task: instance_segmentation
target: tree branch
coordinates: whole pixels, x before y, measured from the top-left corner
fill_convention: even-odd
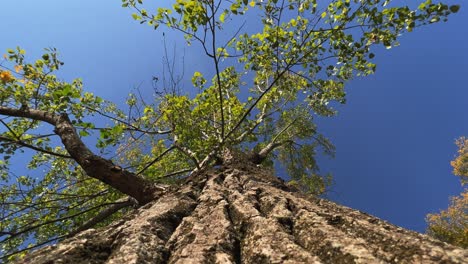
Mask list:
[[[172,130],[156,131],[143,130],[125,121],[111,116],[104,113],[103,112],[93,108],[85,106],[87,107],[84,107],[91,111],[98,113],[98,114],[115,121],[119,123],[123,124],[128,127],[123,129],[127,131],[133,131],[140,132],[146,134],[158,134],[162,135],[164,134],[168,134],[172,132]],[[93,128],[96,129],[107,129],[105,128]]]
[[[249,135],[263,122],[265,117],[267,116],[266,113],[266,107],[267,105],[265,104],[262,110],[262,112],[260,116],[258,117],[253,126],[249,129],[243,132],[240,136],[236,138],[236,142],[243,142],[244,139]]]
[[[45,225],[51,224],[76,217],[77,216],[84,214],[91,211],[107,205],[111,205],[114,203],[103,203],[105,204],[100,204],[87,209],[82,211],[80,211],[74,214],[55,219],[50,220],[42,222],[36,225],[29,226],[22,230],[17,232],[11,232],[10,236],[1,241],[0,240],[0,244],[2,244],[20,235],[21,235]]]
[[[40,247],[47,244],[58,240],[66,237],[66,235],[62,235],[64,236],[59,236],[35,245],[29,246],[27,247],[13,252],[2,256],[0,256],[0,260],[3,260],[8,258],[16,254],[30,250],[36,248]]]
[[[167,149],[152,161],[148,164],[135,175],[139,175],[141,174],[145,171],[151,166],[158,161],[165,155],[177,147],[173,146]]]
[[[187,168],[189,169],[184,169],[177,171],[164,175],[158,178],[167,178],[177,175],[193,171],[193,169],[191,168]]]
[[[126,207],[132,206],[136,206],[138,203],[136,200],[130,197],[125,197],[116,201],[108,207],[101,211],[95,216],[87,221],[77,228],[69,233],[66,237],[71,237],[84,230],[91,228],[97,224],[101,222],[113,214]]]
[[[94,154],[87,147],[78,135],[67,114],[55,114],[41,110],[31,109],[18,109],[0,106],[0,115],[4,115],[17,117],[21,117],[45,122],[55,127],[54,131],[60,138],[65,148],[73,159],[81,166],[88,176],[95,178],[134,198],[141,204],[145,204],[158,197],[157,193],[161,191],[156,185],[137,175],[114,165],[112,161],[103,158]]]
[[[273,150],[286,144],[290,144],[295,142],[292,140],[283,140],[285,141],[277,142],[271,142],[261,150],[259,152],[251,154],[250,156],[250,160],[255,164],[261,164]]]
[[[32,145],[28,144],[23,141],[19,140],[14,140],[6,137],[0,136],[0,141],[6,141],[12,143],[10,144],[15,144],[32,149],[32,150],[36,150],[36,151],[51,155],[64,158],[69,158],[69,159],[73,158],[71,156],[58,153],[46,150]]]
[[[176,142],[174,144],[175,148],[176,148],[180,151],[185,155],[191,159],[195,164],[195,165],[199,170],[200,168],[200,164],[197,158],[196,157],[195,153],[191,150],[183,146],[182,146]]]
[[[224,108],[224,100],[222,90],[220,73],[219,64],[219,59],[217,55],[216,54],[216,26],[215,15],[216,11],[214,6],[214,2],[215,1],[211,2],[210,7],[212,14],[212,21],[208,20],[212,37],[212,51],[214,55],[213,57],[213,61],[215,66],[217,86],[218,86],[218,93],[220,104],[221,126],[221,137],[220,135],[221,142],[219,143],[223,144],[224,140],[225,130],[226,123],[225,125]]]
[[[292,121],[285,127],[272,139],[270,143],[258,152],[251,155],[251,159],[253,163],[258,164],[262,163],[265,160],[269,153],[271,153],[274,149],[282,146],[288,143],[293,143],[294,141],[290,139],[279,142],[277,142],[277,141],[281,134],[282,134],[288,130],[297,120],[297,118]]]

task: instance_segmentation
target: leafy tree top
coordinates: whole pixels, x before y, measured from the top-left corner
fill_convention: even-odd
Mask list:
[[[309,0],[221,1],[190,1],[178,0],[169,8],[158,7],[153,13],[141,0],[122,0],[122,6],[134,9],[133,18],[156,29],[163,25],[182,33],[189,45],[198,45],[213,68],[194,72],[190,81],[198,93],[194,96],[180,92],[173,77],[163,88],[167,92],[156,95],[151,103],[136,94],[129,94],[126,111],[84,90],[79,79],[69,82],[60,81],[54,74],[63,64],[52,49],[35,62],[28,62],[22,49],[8,50],[6,57],[11,63],[0,71],[0,121],[5,131],[0,134],[1,178],[4,183],[0,190],[1,199],[0,250],[6,259],[19,251],[58,240],[96,222],[94,217],[100,209],[112,206],[135,204],[134,198],[140,205],[155,199],[168,183],[175,183],[192,174],[226,162],[226,151],[243,152],[251,162],[272,167],[275,161],[281,162],[296,186],[314,194],[322,194],[331,181],[329,175],[320,175],[315,158],[318,147],[332,155],[334,146],[318,132],[313,120],[317,116],[331,116],[336,113],[331,105],[345,102],[345,83],[355,76],[368,75],[375,71],[373,46],[382,45],[388,48],[397,45],[398,36],[420,26],[444,20],[460,7],[426,1],[413,10],[408,7],[392,6],[391,1],[367,0],[342,0],[323,2]],[[12,158],[26,149],[36,151],[28,163],[28,168],[46,170],[39,178],[32,175],[16,175],[8,169]],[[244,26],[251,21],[255,21],[255,27]],[[114,218],[98,223],[104,225]]]

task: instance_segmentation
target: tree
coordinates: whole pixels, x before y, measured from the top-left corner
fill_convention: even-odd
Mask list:
[[[14,259],[27,250],[69,237],[91,227],[106,226],[118,219],[142,219],[134,228],[154,227],[158,247],[173,237],[170,248],[155,252],[151,260],[170,260],[180,241],[199,241],[202,247],[188,250],[211,258],[226,259],[253,261],[260,257],[264,261],[287,257],[290,248],[293,261],[325,259],[340,261],[344,258],[368,260],[425,259],[461,262],[464,253],[452,247],[438,245],[436,241],[382,223],[378,220],[321,200],[300,197],[294,190],[315,195],[323,194],[330,182],[330,176],[320,174],[315,158],[318,149],[332,155],[334,146],[316,130],[314,116],[334,116],[333,103],[345,103],[344,84],[357,75],[367,75],[376,71],[371,47],[381,44],[388,48],[398,44],[397,36],[422,25],[437,22],[460,8],[426,0],[413,10],[407,7],[385,7],[390,1],[335,1],[325,4],[311,0],[303,1],[178,1],[170,8],[158,8],[154,15],[144,8],[143,1],[123,0],[123,6],[135,9],[133,18],[155,28],[164,25],[182,33],[189,44],[197,44],[214,66],[210,72],[193,72],[192,85],[199,90],[195,97],[182,93],[173,74],[151,103],[137,94],[129,94],[127,111],[119,110],[117,106],[83,90],[81,81],[63,82],[53,74],[62,64],[53,48],[33,63],[27,63],[23,49],[9,50],[7,56],[13,66],[1,72],[0,119],[6,131],[1,134],[2,179],[5,183],[1,189],[2,209],[0,231],[3,259]],[[97,261],[116,253],[122,258],[140,255],[115,232],[125,222],[121,220],[88,240],[102,256],[82,261]],[[24,148],[35,151],[27,168],[46,170],[45,175],[16,175],[7,168]],[[348,237],[337,229],[329,229],[336,239],[315,241],[304,233],[313,232],[326,236],[309,226],[341,225],[340,227],[369,226],[347,232],[362,232]],[[262,27],[256,32],[240,23],[231,37],[221,36],[229,21],[258,18]],[[421,239],[421,246],[407,241],[392,255],[386,242],[396,233],[402,233],[401,239]],[[206,229],[209,223],[221,224],[219,236],[214,240],[204,235],[188,232],[196,226]],[[382,242],[370,253],[363,253],[364,245],[358,240],[371,230],[369,239],[378,237]],[[286,185],[269,175],[279,161],[292,180]],[[264,236],[273,251],[259,254],[261,239],[243,240],[248,236]],[[301,243],[288,243],[283,229],[301,232]],[[308,199],[327,204],[317,212]],[[352,222],[353,217],[373,222],[376,226]],[[356,244],[356,248],[337,249],[337,244]],[[207,249],[217,249],[227,254],[205,254]],[[302,248],[317,250],[317,257],[304,252]],[[126,214],[132,207],[139,207],[139,213]],[[379,233],[376,225],[393,231]],[[68,241],[79,241],[88,231]],[[282,237],[276,242],[268,233]],[[257,212],[267,214],[256,221]],[[435,253],[445,249],[446,255]],[[111,251],[120,246],[120,253]],[[72,252],[84,253],[75,247]],[[144,221],[154,221],[149,227]],[[115,245],[109,248],[110,238]]]
[[[190,182],[163,196],[158,200],[143,207],[125,218],[99,230],[90,229],[69,240],[64,241],[57,246],[47,247],[29,255],[21,263],[213,263],[466,263],[468,251],[448,245],[424,235],[400,228],[358,211],[323,200],[292,191],[279,179],[271,175],[271,170],[255,166],[247,160],[238,159],[229,161],[217,170],[211,170],[192,178]]]
[[[443,241],[465,248],[468,248],[468,190],[465,188],[461,195],[456,197],[452,197],[450,206],[447,210],[443,210],[438,214],[428,214],[427,218],[428,226],[428,233],[432,236]],[[462,187],[467,183],[468,171],[468,139],[461,137],[455,142],[458,147],[458,156],[451,163],[454,169],[453,173],[461,178]]]

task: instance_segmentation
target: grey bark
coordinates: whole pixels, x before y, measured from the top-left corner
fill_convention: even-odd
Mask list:
[[[87,230],[56,245],[46,247],[28,255],[17,263],[87,263],[125,264],[138,263],[361,263],[467,263],[468,251],[439,241],[424,235],[395,226],[368,214],[321,199],[310,197],[290,189],[281,179],[274,177],[270,171],[245,163],[237,162],[199,173],[177,189],[169,190],[158,199],[136,210],[119,221],[105,228]]]

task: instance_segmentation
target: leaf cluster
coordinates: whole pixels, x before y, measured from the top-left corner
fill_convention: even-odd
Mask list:
[[[437,214],[428,214],[426,220],[428,224],[428,234],[441,240],[464,248],[468,248],[468,189],[465,187],[464,191],[458,196],[451,198],[451,202],[449,206],[446,210],[442,210]],[[458,148],[458,154],[456,157],[451,163],[455,175],[460,177],[462,186],[463,186],[467,183],[468,175],[468,139],[464,137],[461,137],[455,141]]]

